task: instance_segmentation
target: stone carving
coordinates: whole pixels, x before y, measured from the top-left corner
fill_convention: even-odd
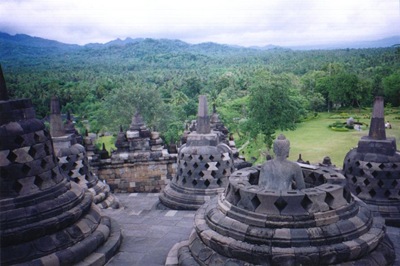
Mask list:
[[[290,146],[290,142],[282,134],[273,142],[273,149],[276,156],[274,159],[265,162],[261,169],[259,181],[259,185],[263,186],[267,189],[272,190],[292,190],[293,185],[296,189],[301,189],[305,188],[305,186],[302,172],[300,166],[297,164],[286,159],[289,155]]]
[[[160,195],[160,201],[169,208],[176,209],[197,209],[208,200],[224,190],[228,182],[228,177],[233,171],[234,167],[231,150],[227,145],[219,142],[218,135],[211,130],[209,123],[207,101],[205,96],[199,96],[199,110],[196,131],[189,134],[187,138],[187,143],[181,146],[178,153],[177,172],[169,184],[165,188]]]
[[[352,193],[368,204],[371,209],[376,213],[380,213],[385,219],[388,225],[400,227],[400,152],[396,150],[396,139],[386,137],[384,121],[384,102],[383,97],[376,97],[374,103],[369,134],[361,138],[358,143],[358,147],[353,149],[348,152],[344,160],[343,167],[343,172],[347,179],[349,187]]]
[[[23,265],[69,265],[80,263],[87,265],[104,265],[116,252],[122,239],[120,229],[117,223],[108,217],[103,215],[100,209],[92,203],[92,195],[77,184],[69,181],[60,169],[53,151],[53,146],[51,138],[43,123],[35,117],[35,111],[29,99],[8,100],[1,97],[0,102],[0,207],[1,226],[0,231],[1,238],[0,259],[1,265],[25,264]],[[6,88],[2,83],[1,90]],[[1,92],[2,96],[8,94]]]

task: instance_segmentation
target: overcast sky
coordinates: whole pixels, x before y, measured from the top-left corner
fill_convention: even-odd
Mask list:
[[[117,38],[158,38],[179,39],[190,43],[213,42],[246,46],[256,45],[261,46],[270,44],[286,46],[320,44],[364,40],[374,40],[400,34],[400,0],[139,0],[0,0],[0,31],[12,34],[21,33],[68,43],[83,44],[94,42],[104,43]]]

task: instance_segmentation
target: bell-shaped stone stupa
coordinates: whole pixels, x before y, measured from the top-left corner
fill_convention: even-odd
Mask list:
[[[100,209],[92,203],[92,195],[74,182],[70,182],[60,169],[53,151],[53,146],[51,138],[43,123],[35,117],[35,112],[30,99],[8,100],[4,79],[1,73],[0,80],[1,97],[0,102],[0,206],[0,237],[1,241],[0,254],[0,265],[22,264],[27,265],[72,265],[78,263],[85,265],[104,265],[114,254],[118,248],[121,241],[121,235],[119,225],[108,217],[103,215]]]
[[[343,168],[344,175],[346,176],[350,190],[354,194],[366,203],[374,212],[379,213],[384,217],[388,225],[400,227],[400,153],[396,148],[396,142],[395,138],[386,138],[384,115],[384,101],[383,97],[376,97],[374,103],[369,134],[360,139],[357,147],[349,151],[344,159]]]
[[[233,172],[234,168],[233,158],[231,149],[225,144],[219,143],[219,139],[217,134],[211,130],[206,96],[202,95],[199,98],[198,116],[197,120],[196,131],[190,133],[187,138],[187,143],[181,146],[178,153],[177,173],[160,195],[160,201],[169,208],[176,209],[197,209],[208,200],[224,190],[228,182],[228,176]]]

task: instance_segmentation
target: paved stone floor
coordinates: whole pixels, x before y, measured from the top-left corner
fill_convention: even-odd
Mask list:
[[[120,225],[122,229],[123,239],[119,252],[111,259],[107,265],[132,265],[149,266],[164,265],[168,252],[175,243],[188,239],[190,233],[193,227],[193,220],[195,211],[179,211],[162,209],[158,208],[158,193],[124,193],[116,194],[125,208],[115,210],[111,209],[104,210],[107,215],[115,219]],[[400,228],[388,227],[387,230],[388,234],[395,246],[397,256],[395,266],[400,266]]]

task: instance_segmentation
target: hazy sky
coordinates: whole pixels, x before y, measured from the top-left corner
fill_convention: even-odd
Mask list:
[[[271,44],[287,46],[331,43],[361,40],[373,40],[400,34],[400,0],[212,0],[62,0],[0,0],[0,31],[12,34],[21,33],[68,43],[84,44],[92,42],[107,42],[117,38],[138,37],[179,39],[190,43],[211,42],[248,46],[255,45],[261,46]]]

